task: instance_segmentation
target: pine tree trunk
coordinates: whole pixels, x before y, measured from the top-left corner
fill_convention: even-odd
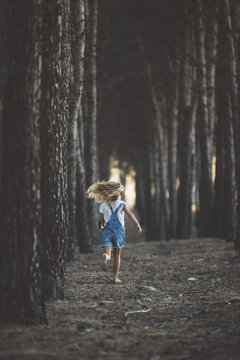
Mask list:
[[[146,184],[147,180],[147,176],[146,175],[148,171],[148,169],[146,169],[146,154],[144,153],[143,152],[136,163],[136,179],[135,177],[136,183],[136,208],[138,212],[140,217],[140,221],[142,226],[145,226],[146,222],[146,215],[148,211],[147,206],[146,195],[147,197],[146,190],[148,184]],[[141,159],[141,161],[138,160]]]
[[[86,193],[86,170],[84,154],[85,145],[84,134],[84,128],[82,112],[80,106],[78,118],[78,125],[77,132],[78,130],[77,145],[77,188],[76,207],[77,229],[77,235],[79,246],[79,252],[83,253],[92,252],[92,241],[89,226],[89,222],[87,214],[87,201],[85,193]]]
[[[181,47],[182,59],[180,67],[179,112],[179,131],[178,136],[179,164],[180,162],[179,171],[180,183],[178,191],[178,200],[177,238],[189,238],[192,234],[192,195],[194,164],[193,153],[194,155],[196,117],[197,105],[198,99],[196,95],[196,67],[195,69],[196,53],[194,43],[195,38],[193,33],[192,26],[193,19],[190,16],[190,18],[184,32],[184,40]],[[189,14],[185,10],[185,16],[187,20]]]
[[[216,172],[214,188],[215,188],[214,194],[213,221],[213,235],[217,237],[223,237],[223,227],[225,211],[224,208],[224,194],[225,188],[224,190],[225,176],[225,166],[226,160],[225,162],[226,157],[224,127],[224,114],[222,104],[220,99],[216,102],[220,104],[217,107],[217,111],[218,119],[216,129]],[[221,92],[221,88],[216,91],[220,94],[224,94],[224,92]]]
[[[148,145],[146,153],[145,151],[144,161],[144,165],[141,162],[141,166],[145,166],[143,168],[143,173],[142,175],[144,179],[144,190],[145,206],[143,215],[144,219],[144,225],[146,230],[146,234],[147,240],[150,240],[154,238],[153,227],[153,209],[152,202],[153,194],[152,196],[153,176],[152,146],[151,141],[152,138],[149,133],[148,140]],[[137,192],[135,196],[138,196]],[[137,182],[137,177],[136,180]]]
[[[151,129],[149,136],[150,138],[148,142],[148,182],[147,186],[148,185],[147,189],[149,189],[149,197],[147,203],[146,225],[146,231],[147,239],[150,240],[154,240],[156,239],[155,226],[155,217],[154,213],[155,207],[155,198],[154,200],[155,194],[154,172],[154,149],[152,139],[154,135],[153,129]]]
[[[170,110],[168,126],[168,177],[169,199],[169,211],[170,209],[168,232],[170,239],[176,237],[177,223],[177,192],[176,188],[177,168],[177,132],[178,134],[177,127],[178,110],[179,90],[179,85],[177,80],[175,80],[175,84],[173,86],[173,93],[170,99]]]
[[[193,175],[192,176],[193,168],[193,164],[192,151],[194,143],[194,138],[195,134],[194,130],[196,122],[197,99],[195,98],[192,106],[185,109],[184,119],[184,123],[182,123],[184,130],[184,136],[181,140],[181,145],[182,149],[181,154],[181,163],[182,163],[180,171],[180,184],[178,192],[178,227],[177,236],[180,238],[190,238],[192,234],[192,197]]]
[[[240,6],[239,1],[236,0],[234,4],[235,4],[233,14],[235,14],[234,20],[235,19],[236,19],[235,24],[235,28],[236,50],[237,74],[237,104],[238,124],[238,140],[239,139],[240,139],[240,37],[239,33],[240,23],[240,16],[239,18]],[[237,201],[237,231],[235,239],[235,245],[234,243],[235,248],[239,250],[240,248],[240,179],[239,176],[237,180],[236,178],[237,184],[237,192],[238,196]],[[238,148],[237,152],[238,150],[239,158],[240,156],[239,152],[240,152],[239,146]],[[235,151],[235,162],[236,160],[236,149]],[[240,140],[239,140],[238,141],[238,147],[239,145],[240,141]],[[240,168],[240,163],[239,166]]]
[[[86,44],[85,67],[85,85],[83,102],[83,108],[84,124],[86,127],[86,140],[85,142],[86,146],[85,150],[86,168],[86,183],[87,187],[94,183],[98,180],[97,135],[97,88],[96,79],[97,75],[96,62],[97,32],[98,10],[98,0],[88,0],[86,3],[86,20],[88,24],[86,31]],[[91,237],[93,242],[98,242],[98,233],[97,229],[98,213],[97,205],[94,200],[88,200],[88,214]]]
[[[210,147],[213,135],[209,129],[208,104],[208,100],[206,76],[206,64],[205,45],[204,41],[205,37],[205,31],[203,21],[202,4],[202,0],[198,0],[198,10],[199,14],[196,35],[197,33],[197,53],[199,77],[199,119],[200,137],[201,159],[201,168],[200,191],[200,199],[199,222],[199,231],[200,236],[206,236],[210,234],[212,218],[213,195],[212,172],[212,155]]]
[[[80,211],[75,207],[78,205],[83,206],[76,197],[77,193],[77,185],[82,180],[78,178],[79,174],[77,170],[77,164],[80,159],[77,159],[78,153],[79,134],[78,123],[79,110],[81,105],[84,76],[84,64],[85,42],[85,5],[84,0],[71,0],[71,6],[72,40],[72,78],[70,102],[69,130],[68,137],[68,173],[69,179],[68,178],[69,205],[69,210],[70,230],[73,246],[78,238],[77,229],[79,226],[79,219],[77,215]],[[69,258],[73,258],[72,253],[69,248]]]
[[[236,218],[235,195],[236,191],[235,180],[235,161],[234,150],[233,135],[232,122],[231,103],[229,94],[226,94],[225,102],[227,115],[224,120],[225,129],[224,127],[226,155],[225,176],[224,206],[223,231],[223,235],[222,237],[229,241],[233,241],[235,236],[236,230]]]
[[[222,26],[224,30],[227,53],[227,60],[228,76],[229,80],[228,83],[231,101],[232,121],[234,140],[235,164],[235,171],[237,190],[237,233],[235,239],[235,248],[240,250],[240,124],[238,106],[238,91],[237,82],[239,69],[237,70],[237,63],[236,48],[234,43],[232,23],[229,0],[221,0],[220,3],[221,4],[220,11],[221,9],[220,16],[222,22]]]
[[[162,239],[163,237],[164,230],[163,230],[161,218],[162,218],[161,213],[161,197],[160,176],[160,159],[159,155],[160,153],[159,144],[159,140],[158,131],[156,127],[154,127],[153,148],[153,166],[154,190],[155,188],[154,195],[154,201],[153,205],[154,205],[152,214],[153,222],[153,234],[154,232],[156,238]]]
[[[0,290],[1,294],[0,301],[0,320],[5,321],[10,321],[34,323],[46,322],[46,318],[43,297],[39,264],[39,256],[41,213],[40,184],[40,124],[41,116],[40,112],[41,82],[41,39],[42,23],[41,0],[25,1],[24,3],[16,1],[9,4],[11,15],[9,22],[9,64],[6,95],[4,100],[3,117],[3,144],[4,148],[3,159],[3,212],[0,225],[1,229]]]
[[[2,209],[3,199],[3,112],[2,101],[0,97],[0,219],[2,219],[2,213],[3,207]]]
[[[232,119],[232,113],[229,89],[229,76],[228,65],[229,67],[228,54],[228,48],[225,40],[225,36],[224,32],[220,32],[218,38],[219,38],[217,72],[217,111],[218,118],[217,141],[217,162],[215,186],[215,204],[214,208],[215,220],[213,221],[215,234],[230,241],[234,240],[234,238],[236,231],[236,218],[235,195],[236,191],[235,176],[235,162],[233,138]],[[219,21],[219,28],[224,29],[221,15]]]
[[[8,0],[2,0],[0,6],[0,220],[2,217],[2,206],[3,202],[2,197],[3,166],[3,104],[5,96],[5,90],[8,67],[9,62],[7,49],[8,49],[7,37],[8,33]]]
[[[60,4],[58,0],[51,1],[43,0],[43,15],[44,19],[43,28],[43,57],[42,102],[41,143],[42,172],[41,177],[42,210],[42,241],[43,253],[48,255],[42,257],[42,275],[44,283],[44,290],[47,297],[63,297],[64,273],[65,266],[64,262],[66,255],[66,245],[68,241],[67,172],[67,163],[68,107],[69,76],[70,62],[70,51],[64,51],[64,42],[67,36],[68,38],[69,22],[65,20],[69,18],[70,5],[69,0],[62,0]]]
[[[218,26],[216,16],[216,10],[214,2],[207,5],[210,7],[206,15],[207,19],[206,34],[205,44],[206,52],[206,69],[207,103],[207,107],[209,127],[209,139],[208,137],[209,146],[210,158],[213,159],[213,138],[215,123],[215,107],[216,109],[215,97],[216,70],[217,50],[217,44]]]

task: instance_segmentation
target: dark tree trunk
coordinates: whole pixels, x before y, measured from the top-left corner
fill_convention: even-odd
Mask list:
[[[4,321],[22,321],[30,323],[40,323],[46,321],[39,264],[39,247],[41,214],[40,183],[40,124],[41,70],[41,37],[42,25],[41,0],[23,2],[13,2],[9,4],[11,15],[9,22],[9,36],[8,40],[9,52],[9,71],[3,113],[3,145],[4,149],[3,158],[3,212],[0,225],[1,229],[0,290],[1,294],[0,301],[0,319]]]
[[[206,61],[204,37],[205,37],[205,30],[203,21],[202,0],[198,0],[198,23],[196,28],[197,40],[196,38],[197,49],[199,88],[199,126],[200,132],[199,137],[201,153],[201,168],[200,189],[199,187],[200,195],[199,224],[199,232],[200,236],[205,236],[210,235],[212,219],[213,195],[212,170],[212,153],[210,147],[212,140],[213,134],[210,127],[209,129],[208,104],[207,84],[206,71]]]
[[[86,141],[86,130],[87,124],[84,123],[82,107],[84,83],[84,62],[86,54],[85,50],[87,27],[89,32],[92,25],[90,22],[90,18],[85,18],[88,14],[88,2],[81,0],[80,2],[76,0],[72,0],[72,21],[74,30],[73,37],[72,57],[73,59],[73,69],[71,109],[71,114],[73,123],[76,128],[76,191],[75,202],[76,216],[75,220],[76,230],[76,236],[78,241],[80,253],[84,253],[92,251],[91,247],[92,241],[89,228],[89,220],[87,214],[87,203],[85,194],[86,190],[86,164],[85,160],[87,144],[85,147]],[[86,110],[88,111],[88,106]]]
[[[153,142],[153,152],[152,156],[153,160],[153,174],[154,184],[153,211],[152,215],[153,221],[153,233],[155,234],[155,238],[160,239],[162,239],[164,235],[161,218],[162,218],[161,213],[161,197],[160,176],[160,160],[159,153],[160,155],[159,142],[158,131],[155,126],[154,129],[154,135],[152,140]]]
[[[146,167],[146,154],[142,153],[140,157],[141,161],[138,160],[136,163],[136,208],[138,212],[140,217],[140,221],[142,226],[145,226],[146,222],[147,222],[146,215],[149,210],[147,209],[146,194],[147,196],[146,191],[148,184],[146,184],[147,180],[147,174],[148,170]]]
[[[184,129],[184,136],[180,139],[181,147],[182,147],[181,154],[180,182],[178,193],[178,223],[177,236],[180,238],[187,238],[191,237],[192,233],[192,204],[193,170],[193,163],[192,152],[193,146],[195,142],[193,138],[195,134],[193,130],[195,128],[196,118],[196,113],[197,101],[195,98],[193,105],[186,108],[184,115],[184,121],[182,125]]]
[[[240,104],[240,36],[239,32],[240,24],[240,15],[239,17],[240,9],[240,4],[238,0],[235,0],[233,14],[235,15],[234,18],[235,22],[234,23],[235,36],[236,46],[236,51],[237,73],[237,102],[238,124],[238,152],[240,158]],[[237,184],[237,192],[238,196],[237,203],[237,231],[235,239],[235,248],[239,250],[240,250],[240,179],[239,176],[237,180],[236,178]],[[236,151],[235,149],[235,153],[236,155]],[[240,162],[240,159],[238,161]],[[235,142],[235,137],[234,140]],[[240,168],[240,163],[239,165]]]
[[[146,229],[147,239],[150,240],[156,240],[155,225],[155,218],[154,214],[155,206],[155,201],[154,196],[155,198],[154,167],[154,158],[153,153],[154,151],[152,139],[153,139],[153,129],[151,129],[150,140],[149,138],[148,147],[148,178],[148,182],[149,196],[150,194],[147,204],[147,211],[148,211],[146,215]]]
[[[154,234],[153,221],[153,196],[152,192],[154,179],[153,178],[153,162],[152,145],[151,140],[152,142],[152,135],[148,134],[148,145],[147,150],[144,155],[144,162],[138,165],[142,167],[142,169],[139,174],[141,177],[141,173],[144,181],[144,187],[143,191],[144,197],[144,203],[145,205],[143,215],[143,224],[145,227],[147,240],[152,240],[156,234]],[[138,166],[137,169],[137,173],[136,182],[138,182]],[[138,189],[138,184],[136,184],[136,188]],[[136,197],[139,196],[137,192]]]
[[[85,133],[86,137],[85,147],[86,171],[86,183],[87,187],[94,183],[98,180],[98,169],[97,146],[97,91],[96,76],[97,78],[96,59],[97,33],[98,9],[98,0],[88,0],[86,3],[86,20],[87,24],[86,29],[86,41],[85,64],[85,78],[83,100],[83,109],[84,123],[86,131]],[[98,233],[97,229],[98,213],[97,206],[94,200],[88,200],[88,214],[91,237],[93,242],[98,242]]]
[[[170,239],[176,237],[177,225],[177,191],[176,187],[177,169],[177,125],[178,112],[179,88],[179,84],[177,80],[175,80],[175,84],[173,86],[173,94],[171,95],[169,104],[170,108],[169,114],[168,133],[168,177],[169,199],[169,209],[170,213],[169,218],[168,233]]]
[[[62,9],[62,22],[61,45],[61,64],[62,68],[61,87],[61,113],[63,117],[64,127],[65,127],[63,131],[68,136],[64,135],[63,141],[65,149],[63,151],[63,176],[64,182],[63,187],[66,187],[63,194],[64,198],[65,217],[66,215],[65,224],[66,243],[65,252],[65,260],[68,261],[73,259],[74,255],[75,233],[75,225],[72,229],[70,221],[70,212],[72,208],[71,198],[69,198],[69,190],[70,184],[69,179],[71,178],[69,174],[69,164],[71,164],[71,159],[69,159],[69,133],[70,133],[69,129],[71,126],[69,96],[71,99],[70,90],[70,84],[71,62],[71,19],[70,15],[71,11],[70,6],[70,0],[63,0]],[[74,173],[75,179],[77,175]]]
[[[8,4],[8,0],[2,0],[0,6],[0,219],[2,219],[2,206],[3,202],[2,197],[3,166],[3,104],[5,96],[6,79],[7,77],[9,59],[8,58],[8,53],[7,49],[8,45],[7,41],[8,27],[8,10],[9,6]]]
[[[79,140],[78,117],[81,104],[83,87],[84,73],[85,34],[85,4],[84,0],[71,0],[71,11],[72,17],[71,21],[72,25],[72,82],[71,87],[70,108],[68,142],[68,174],[69,178],[68,181],[69,203],[69,212],[70,230],[73,246],[79,237],[79,231],[82,232],[81,228],[79,228],[79,209],[75,208],[77,206],[85,208],[83,203],[79,202],[79,198],[76,197],[77,193],[77,184],[79,186],[83,179],[79,179],[79,171],[77,171],[78,162],[84,159],[79,158],[78,147],[83,145],[78,143],[83,139]],[[84,186],[86,186],[85,181],[84,182]],[[81,190],[84,192],[85,188]],[[69,254],[71,258],[71,252]],[[79,194],[80,189],[78,189]]]
[[[92,251],[91,244],[92,246],[92,241],[90,233],[88,217],[87,210],[86,187],[86,170],[84,154],[85,145],[84,136],[84,129],[83,118],[81,110],[81,106],[80,106],[78,118],[78,125],[77,132],[78,130],[77,145],[77,188],[76,207],[77,229],[77,234],[79,246],[79,252],[84,253]]]
[[[224,127],[226,155],[225,176],[225,188],[224,197],[225,195],[224,204],[223,233],[223,237],[229,241],[233,241],[236,233],[236,218],[235,195],[236,191],[235,180],[235,160],[234,153],[233,132],[231,118],[232,120],[231,107],[231,103],[230,99],[229,94],[226,94],[225,102],[227,115],[224,122],[225,128]]]
[[[0,7],[0,98],[3,103],[5,92],[6,80],[7,76],[8,68],[9,61],[7,48],[8,48],[7,36],[8,32],[8,17],[9,1],[7,0],[1,0]]]
[[[240,250],[240,124],[238,106],[238,91],[237,82],[239,70],[237,67],[237,59],[236,52],[237,44],[234,44],[232,21],[230,10],[230,5],[229,0],[221,0],[220,3],[221,4],[220,11],[220,18],[222,22],[222,26],[224,30],[225,38],[226,50],[227,52],[226,57],[228,73],[228,85],[230,94],[231,104],[231,110],[233,131],[234,141],[235,163],[235,171],[237,191],[237,231],[235,239],[235,248]]]
[[[3,161],[3,114],[2,101],[0,97],[0,219],[2,219],[2,213],[3,207],[2,209],[3,199]]]
[[[214,234],[230,241],[234,240],[234,238],[236,231],[236,215],[235,196],[236,192],[235,175],[235,162],[233,138],[231,101],[227,84],[229,84],[229,75],[228,68],[229,64],[228,57],[228,48],[225,41],[225,34],[220,31],[218,38],[219,38],[217,72],[217,113],[218,117],[217,140],[217,163],[215,186],[215,198],[213,230]],[[220,15],[219,22],[219,28],[223,28],[222,18]]]
[[[189,238],[192,234],[192,197],[194,162],[193,155],[195,151],[195,133],[196,119],[197,103],[198,99],[196,93],[196,69],[195,65],[196,57],[196,51],[194,45],[194,40],[195,40],[192,28],[193,19],[190,17],[187,23],[184,35],[184,41],[181,48],[182,58],[180,67],[179,112],[179,128],[178,139],[179,161],[179,171],[180,183],[178,191],[178,209],[177,232],[177,237],[182,238]],[[185,10],[185,16],[188,20],[188,12]]]
[[[216,69],[217,55],[218,29],[217,18],[216,5],[215,0],[211,2],[207,3],[206,16],[206,36],[205,40],[206,56],[206,69],[207,103],[208,120],[209,136],[208,140],[209,144],[210,159],[214,158],[213,157],[213,150],[214,143],[213,145],[214,136],[213,136],[215,128],[215,110],[216,106],[215,97],[216,88],[215,90],[216,78]]]
[[[226,154],[225,146],[224,123],[224,115],[222,106],[217,106],[218,112],[217,110],[218,119],[216,129],[216,174],[214,187],[215,189],[214,195],[213,220],[213,235],[217,237],[222,237],[223,232],[224,214],[225,216],[224,205],[224,194],[225,188],[224,190],[225,174],[225,166],[226,160],[225,162]],[[221,89],[219,89],[219,94],[221,94]]]
[[[42,255],[42,275],[44,283],[44,290],[47,297],[63,297],[64,273],[64,262],[66,255],[66,244],[68,240],[68,218],[67,195],[67,166],[66,161],[67,157],[68,113],[68,100],[69,80],[70,58],[70,51],[65,48],[65,41],[69,34],[69,17],[70,5],[69,0],[64,0],[59,4],[58,0],[49,1],[43,0],[43,58],[42,62],[43,66],[42,93],[41,150],[42,166],[41,183],[42,205],[42,244],[44,257]]]

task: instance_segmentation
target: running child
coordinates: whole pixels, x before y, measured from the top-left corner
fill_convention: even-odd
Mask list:
[[[121,252],[125,242],[124,212],[126,213],[135,224],[139,235],[142,231],[140,224],[125,202],[120,200],[122,194],[124,190],[124,187],[121,183],[112,181],[103,182],[98,182],[90,186],[87,191],[88,198],[94,198],[97,202],[101,203],[99,210],[100,215],[98,222],[98,228],[101,233],[101,244],[103,251],[102,269],[107,271],[107,264],[111,257],[112,246],[114,249],[114,283],[120,283],[121,281],[118,276],[119,274]]]

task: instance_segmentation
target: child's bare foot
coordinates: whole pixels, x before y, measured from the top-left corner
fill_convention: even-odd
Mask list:
[[[121,280],[117,277],[113,279],[113,281],[115,284],[120,283],[121,283]]]
[[[105,254],[102,254],[103,260],[102,258],[101,268],[103,271],[107,271],[108,270],[108,266],[107,264],[108,258],[107,254],[103,253]]]

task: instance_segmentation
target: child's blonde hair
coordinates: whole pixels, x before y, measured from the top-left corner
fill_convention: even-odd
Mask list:
[[[102,181],[94,184],[90,186],[87,190],[86,194],[88,198],[95,198],[96,201],[100,203],[116,201],[119,197],[121,193],[124,189],[124,187],[121,183],[113,181]]]

